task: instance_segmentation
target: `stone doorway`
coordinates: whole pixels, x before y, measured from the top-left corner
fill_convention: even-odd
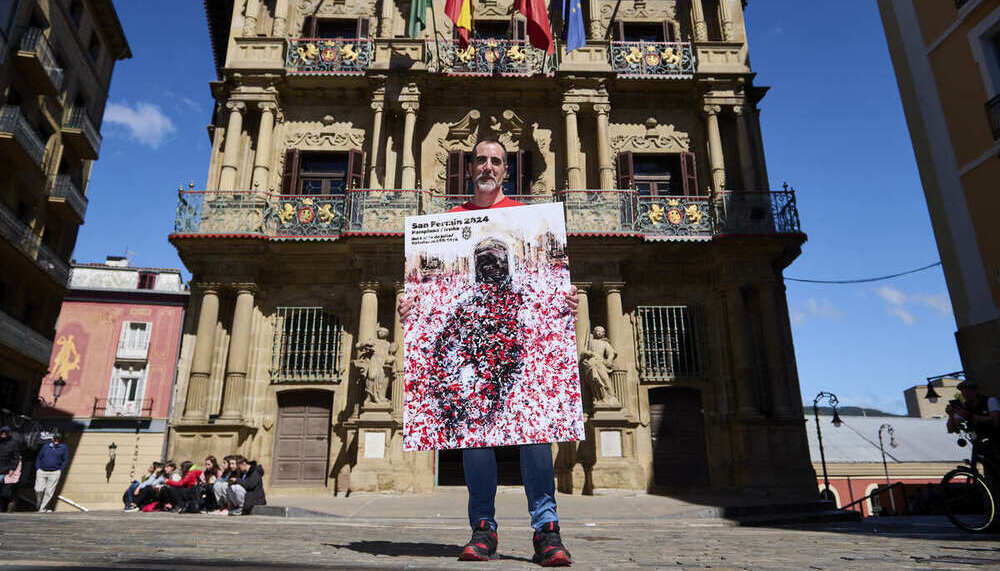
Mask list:
[[[332,400],[332,392],[313,390],[303,390],[278,393],[278,415],[275,441],[272,486],[321,487],[326,485]]]
[[[650,425],[653,452],[654,486],[707,486],[709,481],[703,410],[700,390],[691,388],[671,387],[649,390]]]
[[[443,450],[438,452],[438,464],[437,485],[444,486],[461,486],[465,485],[461,450]],[[519,454],[518,446],[494,447],[497,460],[498,474],[498,485],[521,485]]]

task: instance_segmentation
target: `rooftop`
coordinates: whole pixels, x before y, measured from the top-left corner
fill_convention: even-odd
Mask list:
[[[839,427],[832,425],[830,416],[820,416],[824,449],[827,463],[881,463],[882,459],[879,443],[879,427],[888,422],[895,430],[896,449],[890,446],[888,432],[884,434],[887,461],[891,463],[916,462],[956,462],[969,458],[969,449],[957,446],[958,435],[947,433],[944,420],[891,416],[843,417],[843,424]],[[820,454],[816,432],[816,425],[813,417],[807,417],[806,428],[810,454],[814,462],[820,462]]]

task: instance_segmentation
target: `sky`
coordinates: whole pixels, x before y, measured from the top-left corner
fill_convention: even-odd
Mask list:
[[[771,188],[778,189],[785,181],[796,189],[802,227],[809,237],[799,258],[784,272],[787,277],[814,279],[854,279],[889,274],[926,265],[939,259],[877,6],[872,1],[810,2],[807,11],[795,0],[752,0],[747,8],[750,54],[757,84],[772,87],[761,104],[761,117]],[[115,2],[134,56],[116,65],[102,129],[104,143],[88,189],[89,207],[73,257],[79,262],[99,262],[107,255],[130,254],[133,265],[182,268],[182,263],[165,237],[172,231],[178,186],[190,184],[204,189],[210,146],[206,129],[213,106],[208,83],[216,79],[202,2]],[[905,414],[902,391],[934,375],[961,369],[954,338],[955,324],[941,268],[879,283],[854,285],[786,284],[803,401],[810,403],[820,390],[834,391],[843,405],[867,406]]]

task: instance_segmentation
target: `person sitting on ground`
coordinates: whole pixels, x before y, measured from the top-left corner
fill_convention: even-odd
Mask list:
[[[0,512],[6,512],[9,506],[13,506],[14,491],[20,478],[21,447],[19,439],[15,437],[9,426],[1,426],[0,431]]]
[[[164,463],[162,472],[155,482],[137,490],[134,496],[134,502],[136,506],[144,511],[147,506],[156,502],[161,490],[164,486],[164,482],[178,476],[176,463],[171,459]]]
[[[228,515],[240,515],[251,513],[253,507],[259,505],[266,505],[266,499],[262,481],[263,469],[255,462],[250,461],[242,456],[238,456],[236,462],[239,473],[238,477],[230,479],[229,497],[231,507]]]
[[[216,479],[212,490],[214,497],[214,501],[217,508],[215,513],[227,513],[229,509],[228,492],[229,492],[230,478],[237,478],[239,474],[236,464],[236,455],[230,455],[223,458],[224,470],[220,477]]]
[[[222,474],[222,470],[215,456],[211,455],[205,458],[201,481],[204,486],[201,493],[200,504],[201,511],[215,511],[217,508],[214,492],[214,486]]]
[[[194,463],[190,461],[184,461],[181,465],[181,480],[165,480],[158,497],[163,509],[178,513],[194,499],[194,487],[198,484],[202,474],[202,470],[194,468]]]
[[[135,495],[139,490],[150,486],[159,484],[163,482],[163,469],[164,463],[155,461],[147,468],[146,475],[142,483],[134,479],[123,495],[124,511],[136,511],[140,508],[135,504]]]

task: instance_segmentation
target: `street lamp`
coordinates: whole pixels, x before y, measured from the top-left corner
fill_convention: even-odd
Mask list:
[[[817,431],[817,436],[820,450],[824,481],[824,489],[821,495],[822,499],[827,500],[834,501],[834,496],[830,489],[827,468],[825,460],[825,452],[823,447],[821,429],[819,421],[818,408],[818,403],[825,398],[833,409],[833,416],[832,423],[837,427],[841,426],[842,422],[837,411],[837,406],[840,402],[833,393],[822,391],[814,398],[813,407],[814,415]]]
[[[928,379],[927,384],[927,390],[925,398],[932,403],[936,403],[940,396],[934,389],[933,384],[933,379]]]
[[[891,483],[887,466],[886,455],[883,434],[884,432],[888,432],[890,439],[890,446],[894,448],[898,446],[894,436],[894,429],[889,423],[884,423],[879,428],[878,436],[879,438],[879,444],[882,455],[883,464],[887,487],[891,488]],[[894,514],[896,511],[893,494],[889,488],[890,501]]]
[[[66,381],[61,378],[57,378],[53,383],[53,398],[54,396],[53,405],[57,402],[61,395],[63,390],[66,385]]]
[[[115,442],[112,442],[109,446],[108,448],[109,452],[109,460],[110,462],[114,462],[116,460],[116,456],[117,446]]]

